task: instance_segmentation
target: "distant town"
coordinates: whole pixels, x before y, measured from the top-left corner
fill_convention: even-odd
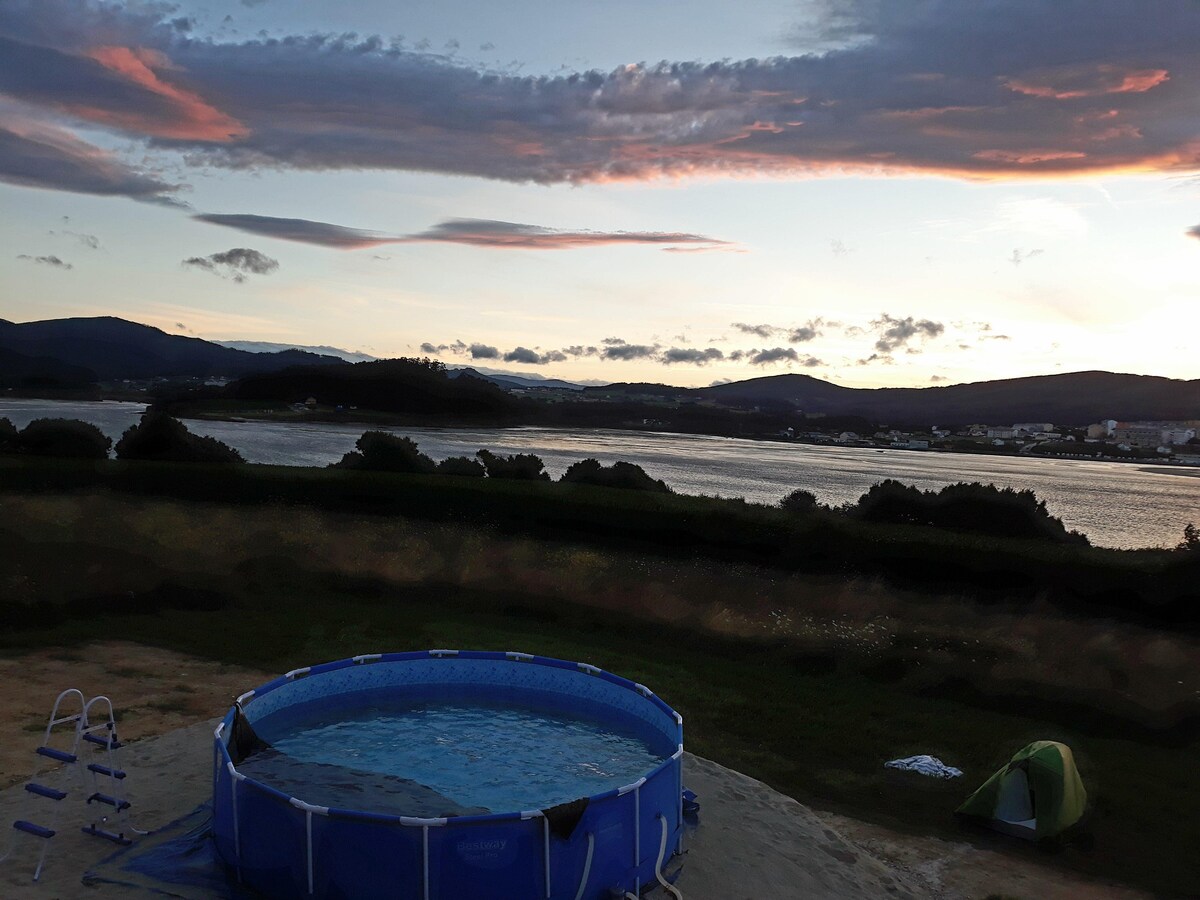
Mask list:
[[[780,439],[814,443],[913,450],[938,450],[1024,454],[1062,457],[1166,462],[1200,467],[1200,420],[1151,422],[1106,420],[1081,428],[1061,427],[1049,422],[1024,422],[1007,425],[975,424],[957,429],[933,427],[926,431],[879,430],[871,434],[813,429],[823,416],[814,413],[808,421],[809,429],[785,428],[778,433]]]

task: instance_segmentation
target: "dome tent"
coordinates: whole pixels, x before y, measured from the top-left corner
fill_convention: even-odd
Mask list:
[[[1053,741],[1036,741],[1019,750],[1004,767],[997,771],[958,808],[957,813],[982,820],[997,830],[1031,840],[1038,840],[1058,835],[1081,818],[1086,804],[1086,794],[1069,746]]]

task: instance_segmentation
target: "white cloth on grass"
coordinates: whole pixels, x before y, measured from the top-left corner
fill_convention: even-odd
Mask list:
[[[893,760],[885,763],[885,767],[907,771],[913,771],[927,776],[947,779],[958,777],[963,774],[960,769],[945,765],[940,759],[927,755],[920,755],[901,759]]]

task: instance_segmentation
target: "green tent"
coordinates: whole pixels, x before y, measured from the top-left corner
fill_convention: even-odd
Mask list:
[[[1019,750],[1005,767],[996,772],[957,809],[958,814],[980,818],[998,830],[1031,840],[1054,837],[1078,821],[1083,814],[1086,803],[1086,794],[1069,746],[1053,741],[1036,741]]]

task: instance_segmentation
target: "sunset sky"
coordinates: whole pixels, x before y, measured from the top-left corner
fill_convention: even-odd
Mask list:
[[[332,345],[382,356],[433,354],[448,363],[579,380],[652,381],[694,385],[795,371],[851,386],[926,385],[1091,369],[1200,378],[1200,4],[1192,0],[911,0],[605,0],[354,0],[183,0],[173,3],[0,0],[0,317],[15,321],[111,314],[197,337]]]

